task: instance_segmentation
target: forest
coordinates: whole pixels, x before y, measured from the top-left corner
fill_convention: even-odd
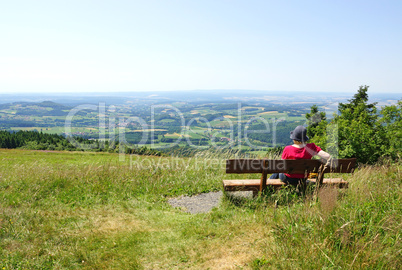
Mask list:
[[[76,147],[74,146],[63,136],[55,134],[48,134],[40,132],[34,131],[25,131],[21,130],[17,132],[4,131],[0,131],[0,148],[6,148],[10,149],[17,148],[21,148],[35,150],[76,150]],[[82,141],[86,141],[81,138],[76,139]]]
[[[17,149],[15,148],[30,150],[35,150],[78,151],[83,151],[83,145],[91,146],[86,148],[86,151],[101,152],[118,152],[118,142],[108,142],[102,143],[96,140],[89,140],[77,136],[73,138],[74,140],[72,144],[69,139],[61,135],[44,133],[36,131],[21,131],[16,132],[0,131],[0,148],[9,149]],[[160,156],[165,154],[157,150],[148,148],[144,146],[132,147],[134,148],[125,147],[124,152],[127,154]]]

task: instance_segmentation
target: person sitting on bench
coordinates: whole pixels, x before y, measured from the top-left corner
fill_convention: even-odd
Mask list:
[[[313,143],[306,143],[309,139],[307,136],[307,129],[303,126],[300,125],[290,132],[290,137],[293,141],[293,145],[289,145],[284,148],[282,155],[282,159],[310,159],[314,156],[318,156],[322,158],[327,160],[331,158],[330,154],[322,150],[320,147]],[[270,179],[279,179],[283,182],[295,186],[300,186],[305,187],[306,181],[307,179],[305,175],[301,174],[293,174],[275,173],[271,175]]]

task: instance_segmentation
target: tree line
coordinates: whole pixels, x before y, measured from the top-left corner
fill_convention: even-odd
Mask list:
[[[34,131],[25,131],[21,130],[17,132],[5,131],[0,131],[0,148],[6,148],[10,149],[17,148],[22,148],[36,150],[76,150],[76,147],[71,144],[66,138],[60,135],[54,134],[48,134],[40,132]]]
[[[36,131],[25,131],[21,130],[16,132],[10,131],[0,131],[0,148],[14,149],[16,148],[32,150],[47,150],[70,151],[82,151],[84,150],[80,147],[84,145],[91,146],[85,151],[106,152],[113,152],[118,153],[120,152],[119,148],[124,147],[124,153],[128,154],[147,155],[151,155],[160,156],[165,154],[157,150],[148,148],[144,146],[138,147],[133,147],[122,146],[118,141],[112,142],[107,141],[103,142],[96,140],[90,140],[80,137],[73,137],[75,143],[72,143],[65,137],[61,135],[44,133]]]

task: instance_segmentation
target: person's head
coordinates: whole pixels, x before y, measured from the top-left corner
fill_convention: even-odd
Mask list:
[[[299,125],[301,126],[297,126],[294,130],[290,132],[290,139],[292,139],[293,140],[295,144],[301,144],[306,143],[309,139],[307,136],[307,129],[303,126]]]

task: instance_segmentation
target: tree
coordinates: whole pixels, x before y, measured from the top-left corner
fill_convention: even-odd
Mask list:
[[[338,107],[338,112],[331,121],[327,121],[323,112],[319,112],[316,105],[311,107],[311,112],[306,115],[308,126],[308,135],[312,141],[318,144],[324,149],[333,155],[342,158],[357,158],[358,162],[372,164],[376,162],[382,157],[390,157],[394,159],[399,158],[402,147],[402,103],[400,100],[397,105],[386,106],[378,113],[375,103],[368,103],[368,86],[360,86],[356,94],[346,103],[340,103]]]
[[[385,143],[383,135],[383,127],[378,121],[378,117],[376,106],[375,108],[376,103],[368,103],[368,86],[360,86],[357,94],[355,94],[353,99],[349,100],[349,103],[340,103],[338,109],[340,114],[335,117],[334,120],[338,128],[338,138],[339,156],[345,158],[356,157],[359,162],[374,164],[383,153],[381,150],[381,146]]]
[[[325,112],[319,112],[318,109],[317,105],[312,105],[310,113],[306,113],[307,124],[308,126],[307,131],[307,135],[310,139],[310,140],[318,145],[325,150],[326,148],[327,137],[326,136],[327,121]]]
[[[381,124],[384,128],[384,132],[383,137],[385,137],[387,143],[382,146],[382,152],[386,155],[394,159],[399,158],[401,153],[402,147],[402,99],[395,105],[387,106],[383,107],[380,113],[382,116],[381,120]]]

